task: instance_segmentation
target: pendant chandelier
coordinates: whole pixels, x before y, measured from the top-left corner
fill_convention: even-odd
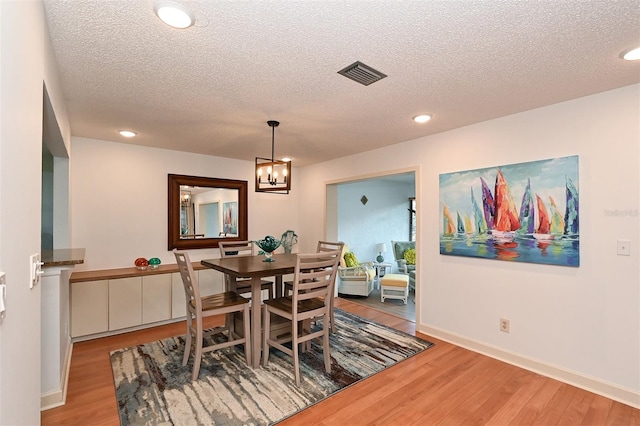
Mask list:
[[[180,198],[181,206],[186,207],[190,207],[192,199],[191,195],[191,191],[181,189],[180,194]]]
[[[266,123],[272,128],[271,159],[258,157],[255,158],[255,192],[267,192],[281,194],[289,194],[291,186],[291,161],[280,161],[274,159],[274,143],[275,129],[280,123],[277,121],[271,120]]]

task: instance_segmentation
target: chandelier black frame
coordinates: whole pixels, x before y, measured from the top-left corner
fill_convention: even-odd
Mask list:
[[[280,123],[274,120],[270,120],[266,123],[272,128],[271,159],[259,157],[255,157],[255,192],[265,192],[281,194],[289,194],[291,187],[291,161],[282,161],[274,159],[274,149],[275,129]]]

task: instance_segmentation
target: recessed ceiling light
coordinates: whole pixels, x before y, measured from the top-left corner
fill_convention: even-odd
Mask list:
[[[158,17],[169,26],[180,29],[184,29],[190,27],[194,22],[193,16],[191,14],[185,7],[177,3],[170,1],[160,1],[156,3],[154,10]]]
[[[123,136],[129,138],[136,136],[137,134],[136,132],[127,130],[122,130],[118,132]]]
[[[623,59],[630,61],[639,60],[640,60],[640,47],[624,52],[620,55]]]
[[[417,123],[425,123],[431,120],[432,116],[430,115],[426,115],[418,115],[413,117],[413,120]]]
[[[289,162],[293,160],[289,157],[284,157],[280,160],[282,161],[287,162]]]

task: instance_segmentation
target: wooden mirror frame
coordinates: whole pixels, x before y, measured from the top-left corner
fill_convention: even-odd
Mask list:
[[[248,181],[190,176],[186,175],[168,174],[168,250],[179,249],[192,249],[213,248],[218,247],[219,241],[246,241],[248,237]],[[238,190],[238,233],[236,237],[213,238],[185,239],[180,238],[180,185]]]

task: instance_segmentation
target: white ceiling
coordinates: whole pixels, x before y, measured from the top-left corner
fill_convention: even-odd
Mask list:
[[[154,15],[154,0],[43,0],[61,76],[73,135],[248,160],[271,156],[271,129],[265,122],[271,119],[282,122],[275,132],[275,157],[293,156],[294,166],[306,165],[401,142],[506,115],[640,82],[640,63],[620,60],[619,53],[640,45],[640,0],[581,0],[291,1],[234,1],[178,0],[196,16],[196,26],[183,30],[169,28]],[[357,60],[385,74],[389,77],[365,87],[336,73]],[[410,117],[422,113],[434,114],[431,123],[418,125]],[[116,131],[125,128],[140,132],[135,139],[122,138]]]

